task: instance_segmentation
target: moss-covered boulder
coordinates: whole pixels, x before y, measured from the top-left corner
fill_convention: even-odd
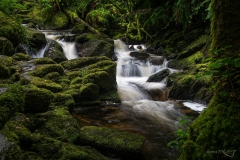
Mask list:
[[[210,85],[211,85],[210,81],[210,77],[206,76],[203,76],[199,78],[196,78],[196,76],[188,73],[174,73],[170,75],[169,76],[167,80],[167,86],[170,86],[170,83],[172,86],[170,87],[169,94],[169,98],[185,100],[193,100],[195,101],[208,103],[212,96],[212,94],[211,90],[209,90]]]
[[[13,45],[14,46],[15,46],[19,43],[24,41],[25,39],[25,32],[23,27],[17,22],[7,15],[0,11],[0,25],[1,23],[0,30],[0,37],[4,37],[8,39]]]
[[[59,11],[55,12],[46,12],[48,11],[43,12],[38,6],[35,6],[30,14],[33,21],[39,25],[41,29],[49,29],[53,30],[66,29],[68,25],[68,20],[67,16],[63,13]],[[48,15],[51,14],[51,16]]]
[[[25,104],[23,91],[21,86],[16,84],[12,84],[14,85],[6,85],[0,86],[1,90],[6,92],[0,92],[0,130],[4,125],[12,116],[15,112],[23,112]]]
[[[49,73],[53,72],[57,72],[61,75],[63,75],[64,72],[64,68],[59,64],[46,64],[42,65],[36,66],[35,70],[34,70],[28,73],[31,75],[39,77],[43,77],[47,75]]]
[[[46,136],[55,138],[57,140],[64,142],[77,143],[77,141],[79,137],[79,130],[77,121],[74,118],[69,112],[67,107],[61,106],[57,106],[51,111],[49,111],[45,113],[39,114],[38,114],[37,118],[44,119],[46,120],[41,124],[41,126],[37,132],[41,134]]]
[[[21,61],[26,60],[27,61],[31,59],[29,55],[22,53],[17,53],[13,55],[12,58],[17,61]]]
[[[82,82],[83,84],[92,83],[96,84],[99,88],[100,93],[101,92],[108,91],[112,89],[116,89],[116,79],[112,77],[105,71],[99,71],[97,72],[88,74],[88,75],[84,77]]]
[[[63,90],[61,86],[61,85],[58,84],[50,80],[45,79],[36,77],[35,77],[31,79],[30,84],[32,84],[38,87],[39,88],[44,88],[49,90],[54,93],[59,92]]]
[[[4,55],[11,56],[14,54],[14,49],[12,43],[6,38],[0,36],[0,55]]]
[[[112,153],[123,156],[124,157],[133,157],[140,153],[144,143],[145,139],[145,138],[139,135],[125,132],[111,129],[93,126],[86,126],[81,128],[80,134],[81,142],[84,144],[90,145],[95,147],[103,152]]]
[[[80,159],[103,160],[108,159],[100,153],[94,149],[90,147],[85,147],[73,145],[72,143],[67,142],[68,139],[63,138],[67,134],[63,128],[58,128],[64,136],[56,137],[52,137],[46,136],[47,132],[46,131],[44,136],[40,133],[42,128],[47,125],[43,125],[38,131],[38,127],[35,122],[39,121],[43,118],[47,118],[47,122],[51,123],[53,119],[49,119],[47,115],[44,116],[39,114],[40,118],[33,114],[28,116],[23,114],[18,114],[9,121],[8,121],[2,130],[0,130],[0,134],[9,141],[11,145],[9,147],[5,147],[4,153],[1,158],[8,159],[16,159],[20,160],[31,159],[37,160],[50,159],[60,159],[64,160],[67,159],[71,160]],[[72,126],[70,125],[72,124],[70,120],[65,118],[62,120],[60,116],[60,121],[57,125],[57,127],[67,127],[68,135],[69,139],[76,137],[77,133],[76,131],[68,128],[78,127],[76,125]],[[61,115],[65,115],[61,113],[55,112],[53,117],[56,118],[55,116],[60,114]],[[57,140],[58,138],[66,140],[64,142]],[[35,125],[32,129],[32,124]],[[34,118],[35,117],[35,121],[33,124]],[[54,125],[50,126],[54,128]],[[54,119],[57,121],[59,119]],[[70,118],[74,119],[73,117]]]
[[[77,68],[82,68],[94,63],[104,60],[110,60],[110,59],[104,56],[98,56],[94,57],[84,57],[70,60],[66,61],[60,63],[64,68],[69,70]]]
[[[16,72],[15,64],[14,60],[10,57],[5,56],[1,55],[0,56],[0,78],[8,78]]]
[[[46,45],[47,41],[44,33],[41,32],[36,29],[32,28],[28,28],[27,31],[27,38],[30,43],[30,46],[34,48],[38,48],[37,49],[41,48]]]
[[[48,45],[49,45],[47,50],[45,52],[44,57],[46,57],[50,58],[56,62],[59,63],[67,60],[66,56],[64,55],[63,50],[60,44],[57,42],[53,40],[48,40]]]
[[[52,101],[51,105],[56,106],[64,106],[70,110],[70,111],[74,108],[75,104],[73,97],[69,94],[61,93],[55,93],[54,98]]]
[[[211,40],[209,35],[203,35],[201,36],[194,41],[188,46],[179,54],[177,58],[180,59],[182,59],[188,57],[192,55],[203,48],[206,44],[210,42],[210,40]]]
[[[46,57],[42,57],[44,58],[40,58],[34,59],[34,63],[35,65],[46,64],[56,64],[56,62],[52,60],[53,59]]]
[[[24,88],[25,96],[25,105],[26,103],[25,110],[23,110],[27,113],[40,113],[48,111],[49,107],[50,104],[52,99],[54,98],[54,94],[50,91],[46,89],[42,88],[34,87],[26,87]]]
[[[148,78],[147,82],[160,82],[170,74],[170,70],[168,69],[164,69],[152,75]]]
[[[71,33],[74,34],[82,34],[86,32],[87,31],[87,27],[81,24],[77,24],[79,25],[76,25],[72,28]]]

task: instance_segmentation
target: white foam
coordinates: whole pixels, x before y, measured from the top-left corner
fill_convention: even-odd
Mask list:
[[[204,109],[208,107],[205,105],[194,102],[183,102],[183,105],[193,110],[200,112],[204,110]]]

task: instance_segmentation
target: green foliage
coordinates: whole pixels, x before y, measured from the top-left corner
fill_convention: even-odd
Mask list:
[[[171,146],[179,149],[183,145],[185,140],[188,138],[189,134],[188,130],[187,129],[187,128],[190,124],[191,122],[190,117],[186,116],[183,116],[179,118],[179,125],[183,128],[181,128],[174,132],[174,133],[177,137],[177,139],[169,142],[167,145],[169,147]]]
[[[26,8],[25,6],[20,4],[18,1],[19,0],[1,0],[0,3],[0,11],[1,11],[7,14],[13,14],[16,9],[26,9]]]
[[[210,4],[210,0],[204,0],[202,3],[202,0],[179,0],[174,4],[173,11],[173,16],[177,24],[179,23],[182,24],[183,28],[186,29],[192,22],[193,15],[194,16],[198,14],[201,14],[201,17],[203,21],[204,21],[209,18],[209,14],[205,11],[210,11],[206,8],[208,8]],[[205,13],[201,11],[202,9],[206,12]]]

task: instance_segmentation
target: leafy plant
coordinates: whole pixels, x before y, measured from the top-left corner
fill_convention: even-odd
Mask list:
[[[186,116],[183,116],[179,118],[179,125],[182,127],[173,133],[175,134],[177,138],[175,140],[171,141],[167,144],[168,147],[172,147],[177,148],[179,149],[183,144],[186,139],[188,138],[189,134],[188,130],[187,129],[187,128],[190,124],[191,122],[190,117]]]
[[[0,3],[0,11],[1,11],[7,14],[14,14],[15,10],[18,9],[25,9],[27,8],[23,5],[19,3],[18,4],[18,0],[1,0]]]

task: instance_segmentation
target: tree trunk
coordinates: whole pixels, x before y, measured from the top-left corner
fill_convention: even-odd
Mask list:
[[[211,49],[212,59],[211,65],[214,71],[213,81],[216,86],[214,89],[215,94],[212,99],[207,109],[201,113],[199,117],[189,126],[188,137],[181,148],[180,160],[184,160],[189,159],[189,160],[196,159],[206,159],[210,160],[233,159],[235,160],[240,159],[239,145],[240,141],[240,91],[240,32],[239,28],[240,24],[240,0],[212,0],[212,10],[213,14],[211,27],[212,39]]]

